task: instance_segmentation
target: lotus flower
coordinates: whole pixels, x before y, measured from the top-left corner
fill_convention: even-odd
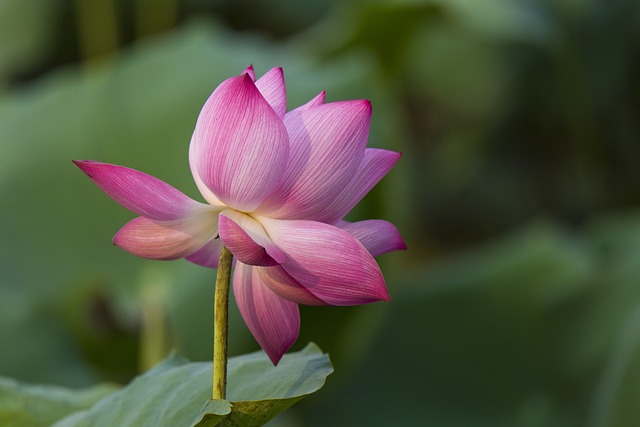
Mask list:
[[[134,169],[91,161],[73,161],[112,199],[140,216],[127,223],[113,238],[114,244],[137,256],[161,260],[186,259],[201,266],[216,268],[223,244],[231,251],[236,261],[233,282],[234,293],[242,316],[255,338],[275,365],[297,339],[300,325],[298,304],[323,305],[355,305],[390,299],[383,276],[373,256],[405,247],[397,229],[389,222],[377,220],[348,223],[342,219],[396,163],[401,154],[386,150],[366,148],[371,112],[370,101],[360,100],[326,103],[324,91],[297,109],[286,113],[286,94],[282,68],[274,68],[257,80],[250,66],[241,75],[227,79],[218,86],[206,102],[198,118],[190,144],[189,161],[194,180],[206,203],[197,202],[163,181]]]

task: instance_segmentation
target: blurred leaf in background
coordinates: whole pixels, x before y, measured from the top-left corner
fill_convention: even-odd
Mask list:
[[[20,74],[30,74],[30,69],[40,66],[43,57],[53,56],[53,39],[52,35],[58,28],[62,0],[43,1],[39,0],[0,0],[0,92],[5,90],[14,76]]]
[[[72,413],[89,408],[106,396],[118,388],[112,385],[98,385],[88,389],[72,390],[51,386],[33,386],[22,384],[12,379],[0,378],[0,424],[6,427],[31,427],[50,426],[56,421]]]

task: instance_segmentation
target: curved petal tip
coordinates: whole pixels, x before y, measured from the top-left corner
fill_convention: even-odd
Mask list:
[[[298,337],[300,326],[300,318],[297,304],[282,298],[277,295],[261,282],[257,274],[257,268],[240,263],[239,262],[234,273],[233,287],[238,307],[242,316],[254,337],[267,354],[273,364],[277,365],[284,354],[294,343]]]
[[[255,72],[252,64],[251,64],[240,74],[246,74],[250,76],[253,82],[254,81],[255,83],[256,77]]]
[[[249,212],[255,209],[272,191],[279,182],[288,158],[289,146],[289,138],[284,123],[254,84],[250,75],[246,73],[240,76],[230,78],[219,85],[206,102],[198,118],[191,142],[189,155],[191,168],[208,189],[223,203],[238,210]]]
[[[134,169],[111,164],[87,160],[82,161],[74,160],[72,161],[101,189],[111,198],[126,208],[142,216],[161,221],[180,219],[207,206],[193,200],[170,185],[152,176]]]

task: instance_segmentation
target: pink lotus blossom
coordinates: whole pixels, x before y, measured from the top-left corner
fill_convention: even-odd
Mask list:
[[[390,299],[383,276],[373,256],[406,247],[397,230],[389,221],[377,220],[348,223],[342,219],[396,163],[401,154],[383,149],[366,148],[371,114],[371,102],[359,100],[325,103],[324,92],[296,109],[286,113],[286,94],[282,68],[273,68],[256,81],[253,68],[249,66],[241,76],[231,77],[219,85],[206,102],[198,118],[189,149],[190,167],[197,186],[207,203],[197,202],[163,181],[133,169],[91,161],[74,161],[101,189],[117,202],[140,216],[127,223],[113,238],[114,244],[135,255],[149,259],[170,260],[182,258],[206,267],[216,268],[222,245],[228,247],[236,261],[233,285],[236,300],[243,318],[256,339],[275,365],[298,338],[300,322],[298,304],[323,305],[355,305]]]

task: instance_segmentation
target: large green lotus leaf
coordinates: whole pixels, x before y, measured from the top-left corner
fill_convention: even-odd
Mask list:
[[[102,400],[89,410],[76,413],[56,423],[53,427],[98,427],[103,426],[140,427],[149,426],[158,427],[189,426],[206,427],[218,425],[227,426],[260,426],[301,399],[321,388],[326,378],[333,370],[327,354],[323,354],[315,344],[310,344],[303,350],[285,355],[276,368],[262,351],[229,359],[228,401],[220,400],[213,401],[209,398],[211,391],[211,362],[190,362],[181,357],[173,355],[151,370],[134,380],[126,387]]]
[[[77,411],[89,408],[104,397],[117,389],[116,385],[101,385],[86,389],[74,390],[55,386],[27,385],[10,378],[0,377],[0,425],[4,427],[47,427],[58,420]]]

